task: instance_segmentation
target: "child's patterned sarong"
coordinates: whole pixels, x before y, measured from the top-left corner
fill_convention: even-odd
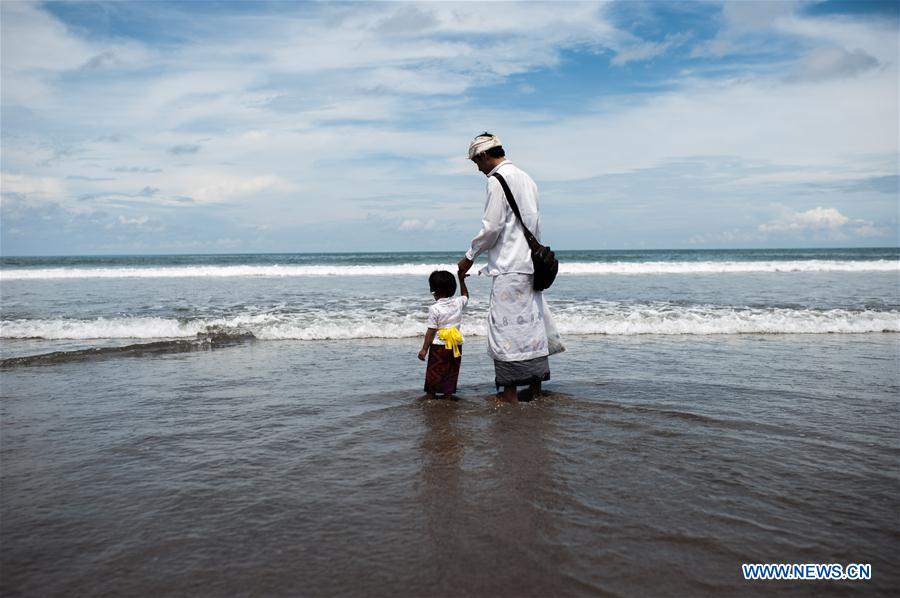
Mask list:
[[[424,390],[428,393],[442,394],[448,396],[453,395],[456,391],[461,362],[461,357],[453,357],[453,350],[434,344],[429,349]]]

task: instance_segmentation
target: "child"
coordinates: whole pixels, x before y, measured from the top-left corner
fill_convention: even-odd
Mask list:
[[[429,284],[435,303],[429,308],[427,321],[428,325],[422,350],[418,354],[418,358],[424,361],[427,353],[428,359],[424,389],[429,399],[434,399],[437,393],[441,393],[444,398],[451,398],[456,391],[461,361],[461,346],[463,339],[459,331],[462,313],[468,301],[469,295],[465,282],[466,274],[458,273],[461,296],[455,297],[457,282],[449,271],[434,271],[429,277]]]

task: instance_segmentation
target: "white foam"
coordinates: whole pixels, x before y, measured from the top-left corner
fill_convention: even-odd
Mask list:
[[[455,271],[455,264],[420,264],[387,265],[290,265],[178,266],[135,268],[57,268],[35,269],[0,269],[0,281],[102,278],[134,278],[277,277],[426,276],[436,269]],[[560,270],[561,275],[628,275],[793,272],[845,272],[900,271],[900,261],[886,260],[863,261],[813,260],[789,261],[733,261],[671,262],[561,262]]]
[[[569,310],[563,308],[555,311],[555,318],[561,331],[572,334],[640,335],[647,334],[670,335],[767,334],[811,334],[900,332],[900,311],[854,311],[838,309],[826,310],[775,308],[734,308],[719,306],[678,307],[664,304],[657,305],[629,306],[610,304],[586,310],[580,308]]]
[[[796,272],[843,272],[900,271],[900,261],[881,260],[873,261],[800,260],[793,261],[716,261],[694,262],[639,262],[583,263],[561,264],[560,272],[564,274],[602,274],[635,275],[658,274],[694,274]]]
[[[450,270],[455,271],[456,267],[448,264],[404,264],[398,265],[321,266],[317,265],[297,266],[273,265],[269,266],[253,265],[227,266],[183,266],[136,268],[65,268],[0,270],[0,280],[31,280],[99,278],[202,278],[213,277],[217,278],[236,277],[305,277],[388,276],[409,275],[426,276],[436,269]]]
[[[194,337],[199,333],[207,331],[207,324],[202,320],[183,322],[175,319],[136,317],[134,318],[100,318],[93,320],[54,319],[50,320],[5,320],[0,323],[0,338],[41,338],[50,340],[73,339],[154,339]]]
[[[591,334],[626,335],[807,334],[900,332],[900,311],[815,310],[780,308],[733,308],[718,306],[676,306],[668,304],[638,305],[607,303],[587,306],[562,306],[553,310],[557,325],[563,335]],[[373,317],[371,313],[330,313],[322,312],[283,315],[261,314],[222,318],[202,318],[184,321],[175,319],[138,317],[85,320],[5,320],[0,323],[0,338],[87,339],[156,339],[189,338],[211,330],[251,333],[260,340],[299,340],[409,338],[421,336],[425,329],[424,316],[387,314]],[[486,333],[484,309],[467,313],[462,329],[465,335],[482,336]]]

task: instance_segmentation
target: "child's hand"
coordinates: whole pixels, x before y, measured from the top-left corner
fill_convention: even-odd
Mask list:
[[[461,280],[465,278],[468,278],[470,275],[465,272],[461,270],[459,270],[458,273],[458,278]]]
[[[425,361],[427,354],[428,350],[424,348],[418,352],[418,359],[424,361]]]

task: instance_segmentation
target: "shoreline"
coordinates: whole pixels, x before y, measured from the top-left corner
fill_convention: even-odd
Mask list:
[[[301,339],[258,339],[250,333],[235,334],[199,333],[194,337],[175,337],[156,339],[4,339],[6,353],[12,345],[40,344],[48,347],[59,346],[69,346],[68,350],[48,350],[5,357],[0,352],[0,369],[11,370],[22,367],[46,366],[76,361],[86,361],[98,359],[114,359],[118,357],[154,357],[169,354],[219,350],[254,343],[308,344],[314,346],[321,344],[345,344],[352,346],[361,342],[390,345],[415,346],[420,336],[411,336],[399,338]],[[900,335],[900,330],[884,330],[878,332],[775,333],[767,332],[684,334],[608,334],[604,333],[582,334],[566,334],[563,339],[581,339],[586,340],[594,338],[648,340],[680,339],[687,344],[690,340],[735,339],[758,337],[804,337],[815,338],[836,336],[877,338],[883,335]],[[486,339],[483,335],[467,333],[467,338],[477,339],[466,344],[481,343]],[[102,345],[96,346],[98,340]]]

